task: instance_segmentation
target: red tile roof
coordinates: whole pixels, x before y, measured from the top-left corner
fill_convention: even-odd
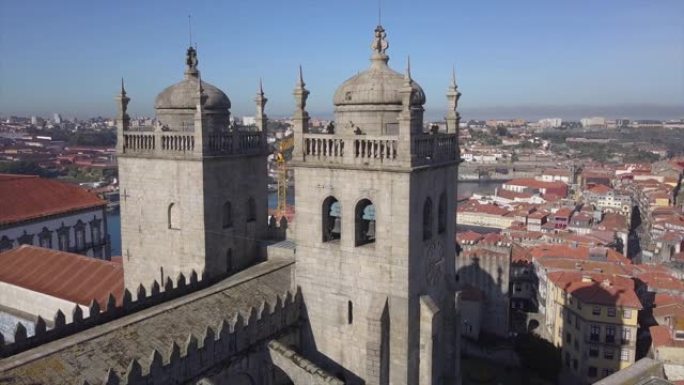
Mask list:
[[[613,189],[609,187],[602,184],[597,184],[590,188],[589,191],[596,194],[605,194],[613,190]]]
[[[78,186],[68,184],[35,176],[30,176],[6,174],[0,174],[0,225],[5,225],[51,215],[64,213],[106,205],[106,203],[94,194]]]
[[[670,330],[667,326],[663,325],[650,326],[649,330],[651,335],[652,343],[653,347],[670,346],[680,348],[684,348],[684,341],[677,341],[672,339],[671,336]]]
[[[582,302],[588,304],[613,305],[641,309],[642,305],[634,290],[634,284],[632,280],[625,277],[602,274],[588,274],[585,272],[555,272],[548,275],[549,280],[553,282],[560,288],[573,296]],[[583,280],[583,277],[590,277],[591,281]]]
[[[117,300],[117,305],[122,302],[124,287],[123,264],[83,256],[76,254],[27,245],[23,245],[0,254],[0,281],[84,305],[89,305],[93,299],[97,300],[101,307],[105,308],[110,292]]]

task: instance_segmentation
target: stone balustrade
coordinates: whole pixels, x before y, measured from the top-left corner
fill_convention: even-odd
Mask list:
[[[339,136],[332,134],[314,134],[308,133],[303,135],[302,142],[302,153],[304,162],[336,163],[353,165],[401,167],[413,167],[455,161],[459,159],[457,134],[449,133],[423,134],[411,136],[410,141],[401,142],[399,135],[367,136],[369,135]]]
[[[265,147],[262,132],[244,132],[240,131],[209,134],[202,138],[204,146],[199,148],[197,138],[193,132],[153,131],[125,131],[122,136],[123,144],[122,149],[124,154],[139,155],[149,155],[161,156],[168,155],[175,156],[194,153],[214,156],[227,155],[246,155],[263,153]]]

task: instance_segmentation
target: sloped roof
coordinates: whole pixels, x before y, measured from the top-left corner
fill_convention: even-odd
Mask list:
[[[117,299],[117,304],[122,302],[124,287],[124,276],[122,264],[65,252],[28,245],[23,245],[0,254],[0,281],[59,298],[84,305],[89,305],[93,299],[97,300],[101,307],[105,307],[110,293]]]
[[[56,214],[66,213],[79,210],[107,205],[106,203],[94,194],[78,186],[64,183],[53,180],[40,178],[36,176],[32,176],[5,174],[0,174],[0,225],[5,225]]]

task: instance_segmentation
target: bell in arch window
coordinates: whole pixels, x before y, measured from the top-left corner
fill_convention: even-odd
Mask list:
[[[357,204],[356,209],[356,246],[360,246],[366,244],[375,242],[376,236],[376,218],[374,205],[370,200],[364,199]]]
[[[341,233],[341,206],[338,200],[333,197],[329,197],[324,201],[322,210],[323,218],[322,228],[323,232],[323,242],[328,242],[340,239]]]

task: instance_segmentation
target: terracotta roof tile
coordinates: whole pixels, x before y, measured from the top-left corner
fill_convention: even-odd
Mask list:
[[[94,207],[103,206],[107,204],[94,194],[78,186],[68,184],[35,176],[30,176],[6,174],[0,174],[0,225],[4,225],[28,220],[45,216],[69,212]]]
[[[118,304],[122,302],[124,285],[122,264],[83,256],[76,254],[27,245],[23,245],[0,254],[0,281],[88,306],[92,300],[96,299],[102,307],[106,306],[107,300],[110,293],[114,294]]]

